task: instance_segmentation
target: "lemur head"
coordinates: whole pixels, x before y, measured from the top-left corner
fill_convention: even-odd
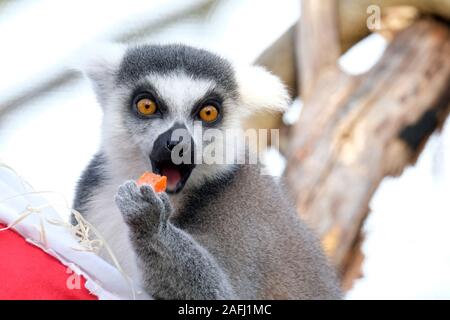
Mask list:
[[[182,45],[142,45],[126,48],[119,47],[98,56],[85,65],[85,72],[92,81],[100,104],[104,111],[102,146],[104,152],[121,166],[126,167],[144,163],[148,169],[168,177],[168,192],[177,193],[186,186],[199,184],[208,179],[219,176],[229,170],[231,164],[204,164],[197,156],[194,162],[194,150],[199,146],[210,148],[215,145],[223,150],[224,139],[205,139],[195,134],[195,128],[212,129],[222,131],[240,128],[244,119],[261,110],[281,111],[286,108],[288,101],[288,94],[279,79],[263,69],[255,66],[237,67],[217,55],[204,50]],[[174,153],[182,158],[181,163],[173,160]]]

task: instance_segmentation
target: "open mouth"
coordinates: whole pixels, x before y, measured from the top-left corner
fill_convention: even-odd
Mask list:
[[[167,177],[167,193],[176,193],[182,190],[195,166],[194,164],[183,164],[175,165],[171,160],[163,161],[155,161],[151,160],[152,164],[153,172],[157,174],[162,175]]]

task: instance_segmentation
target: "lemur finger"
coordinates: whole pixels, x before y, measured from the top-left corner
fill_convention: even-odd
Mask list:
[[[143,199],[144,200],[149,203],[152,207],[156,208],[160,211],[164,209],[163,203],[162,202],[158,195],[153,189],[151,186],[147,185],[142,185],[140,188],[141,195]]]
[[[124,198],[127,198],[136,202],[138,202],[142,199],[140,199],[141,195],[139,188],[135,182],[131,180],[129,180],[120,186],[118,190],[117,195]]]
[[[123,215],[130,215],[134,214],[135,209],[137,206],[137,204],[127,196],[116,195],[114,199],[115,202],[120,211]]]
[[[155,201],[153,200],[156,196],[157,198],[156,194],[151,186],[149,185],[143,184],[145,185],[140,186],[140,191],[142,196],[144,200],[151,201]]]
[[[172,213],[173,209],[172,205],[169,198],[168,194],[164,192],[160,194],[160,198],[164,208],[161,218],[163,220],[167,220],[171,213]]]

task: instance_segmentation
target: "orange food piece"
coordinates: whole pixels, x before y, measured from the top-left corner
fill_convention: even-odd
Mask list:
[[[140,186],[144,184],[147,184],[152,186],[156,193],[164,192],[166,190],[167,184],[167,178],[166,176],[162,176],[146,171],[137,181],[137,185]]]

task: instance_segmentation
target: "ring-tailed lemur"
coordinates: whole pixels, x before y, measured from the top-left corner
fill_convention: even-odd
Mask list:
[[[288,102],[287,93],[280,80],[260,67],[237,67],[220,57],[207,51],[182,45],[142,45],[115,51],[88,64],[85,70],[94,85],[98,100],[103,109],[102,140],[100,149],[84,172],[78,184],[74,205],[104,236],[127,272],[140,279],[145,290],[155,298],[170,299],[227,299],[231,298],[254,299],[340,299],[341,294],[335,274],[328,265],[317,240],[310,231],[300,220],[281,187],[272,177],[260,174],[260,166],[245,164],[174,164],[170,155],[173,149],[179,142],[171,138],[173,131],[180,127],[191,133],[195,121],[199,121],[206,127],[223,131],[241,126],[242,120],[260,110],[284,110]],[[157,194],[147,185],[139,187],[133,181],[148,169],[168,177],[168,193]],[[215,141],[204,142],[193,137],[188,143],[209,145]]]

